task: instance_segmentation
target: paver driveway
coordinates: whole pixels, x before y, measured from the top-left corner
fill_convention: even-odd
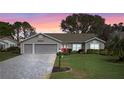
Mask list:
[[[1,62],[0,63],[0,78],[3,79],[21,79],[25,78],[26,79],[36,79],[45,78],[49,78],[49,76],[52,70],[56,56],[56,54],[40,54],[34,55],[36,54],[29,55],[23,54],[25,55],[21,55],[14,58],[12,58],[8,60]]]

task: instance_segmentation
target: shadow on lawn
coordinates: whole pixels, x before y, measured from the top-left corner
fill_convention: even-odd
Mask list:
[[[119,58],[117,57],[111,56],[105,59],[103,59],[104,61],[112,63],[122,63],[123,65],[124,61],[119,61]]]

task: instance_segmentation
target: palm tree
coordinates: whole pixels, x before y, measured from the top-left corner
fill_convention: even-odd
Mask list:
[[[118,39],[118,42],[114,44],[116,45],[113,46],[113,50],[115,51],[115,55],[116,53],[119,57],[119,60],[122,61],[124,60],[124,39]]]
[[[20,22],[15,22],[13,25],[15,30],[17,43],[17,46],[19,46],[20,38],[19,34],[21,30],[22,23]]]
[[[124,59],[124,39],[120,39],[119,36],[116,36],[113,38],[112,39],[109,43],[108,45],[108,49],[112,49],[111,50],[113,53],[114,54],[118,56],[119,57],[119,61],[123,61]]]

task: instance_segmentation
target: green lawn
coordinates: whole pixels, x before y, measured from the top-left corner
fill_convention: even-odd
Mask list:
[[[20,54],[16,54],[9,52],[0,52],[0,62],[7,59],[14,57],[19,55]]]
[[[114,62],[116,58],[117,57],[106,56],[95,54],[71,54],[73,55],[66,56],[65,55],[63,59],[62,57],[62,64],[63,68],[64,66],[68,67],[67,66],[72,68],[72,71],[68,72],[59,72],[53,73],[51,74],[51,78],[56,79],[79,79],[83,78],[90,79],[109,79],[124,78],[124,62],[118,63],[114,63]],[[55,66],[56,66],[58,62],[58,57],[56,60]]]

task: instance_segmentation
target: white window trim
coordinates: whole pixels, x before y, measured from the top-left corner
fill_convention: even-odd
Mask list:
[[[100,49],[100,45],[97,43],[91,43],[90,45],[90,49],[95,49],[99,50]]]
[[[72,50],[75,51],[77,51],[82,48],[82,44],[73,44],[72,46]],[[74,48],[75,46],[75,50]],[[79,46],[80,46],[80,47],[79,48]]]

